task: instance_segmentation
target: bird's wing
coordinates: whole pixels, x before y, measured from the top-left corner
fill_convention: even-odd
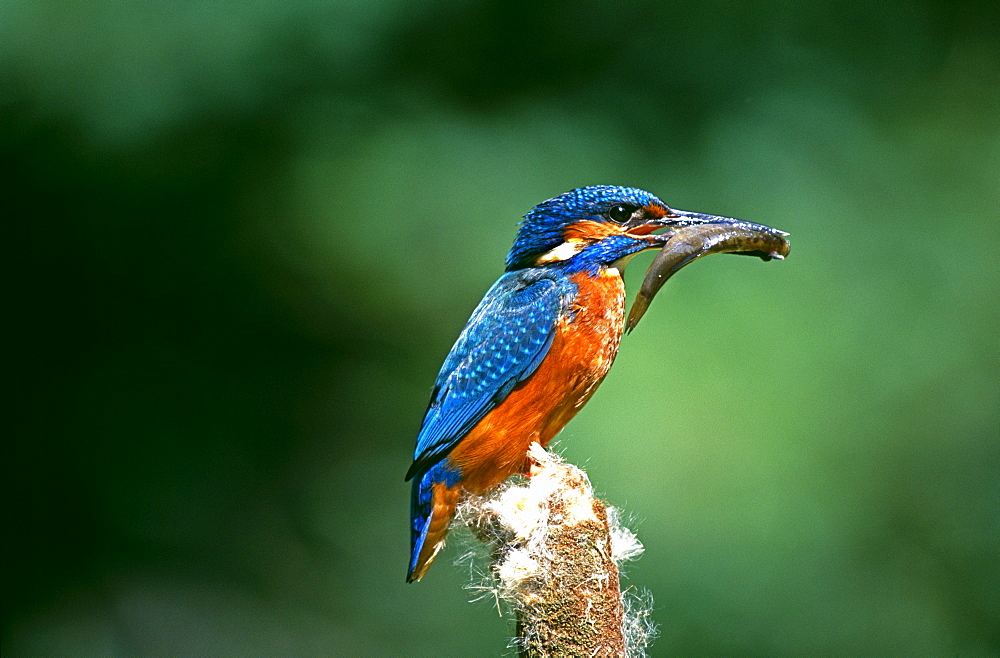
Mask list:
[[[502,401],[516,385],[534,372],[548,351],[554,335],[559,314],[567,298],[564,284],[532,269],[506,273],[488,292],[475,311],[445,361],[436,381],[431,400],[418,436],[414,459],[405,479],[421,474],[443,458],[473,426]]]

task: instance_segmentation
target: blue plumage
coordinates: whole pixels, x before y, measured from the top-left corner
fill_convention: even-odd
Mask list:
[[[592,276],[596,276],[602,267],[606,267],[616,261],[649,248],[649,244],[639,239],[621,235],[612,235],[593,245],[589,246],[576,255],[566,260],[561,268],[567,276],[579,272],[585,272]]]
[[[532,374],[548,351],[560,313],[567,311],[576,289],[574,284],[550,269],[534,268],[506,273],[494,284],[476,309],[440,370],[416,445],[414,460],[406,476],[407,480],[421,474],[443,458],[468,431],[507,395],[514,386]]]
[[[432,486],[436,483],[442,483],[450,487],[458,483],[461,478],[461,471],[453,467],[446,461],[439,461],[420,477],[414,481],[411,490],[411,556],[407,574],[413,574],[422,549],[424,545],[432,511]]]
[[[413,462],[406,476],[407,480],[414,478],[411,497],[411,556],[408,573],[413,577],[432,517],[432,486],[438,482],[450,487],[460,480],[462,473],[445,458],[464,436],[518,384],[535,371],[549,350],[559,317],[568,313],[570,301],[575,297],[576,285],[552,270],[533,268],[504,274],[491,288],[480,303],[446,359],[438,375],[417,442]]]

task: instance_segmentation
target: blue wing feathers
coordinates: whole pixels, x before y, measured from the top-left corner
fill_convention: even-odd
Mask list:
[[[445,361],[435,383],[434,391],[417,440],[414,460],[406,479],[425,472],[444,457],[471,428],[507,396],[514,387],[533,373],[547,353],[552,341],[560,312],[567,308],[576,291],[574,284],[550,270],[528,269],[507,273],[494,284],[476,309]]]

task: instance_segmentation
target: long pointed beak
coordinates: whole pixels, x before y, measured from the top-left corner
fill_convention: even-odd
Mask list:
[[[762,232],[778,236],[785,236],[789,233],[767,226],[733,218],[702,213],[672,209],[668,209],[667,215],[655,221],[658,226],[673,228],[678,228],[696,225],[719,224],[727,224],[750,230]]]

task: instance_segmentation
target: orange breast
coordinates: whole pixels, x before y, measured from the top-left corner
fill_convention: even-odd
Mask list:
[[[547,444],[585,404],[609,371],[618,349],[624,323],[625,295],[623,280],[616,269],[608,269],[595,278],[582,273],[572,277],[580,289],[572,308],[575,315],[560,320],[548,354],[531,377],[512,390],[505,400],[483,418],[456,446],[448,457],[463,470],[463,487],[474,493],[483,493],[513,474],[527,469],[526,451],[532,442]]]

